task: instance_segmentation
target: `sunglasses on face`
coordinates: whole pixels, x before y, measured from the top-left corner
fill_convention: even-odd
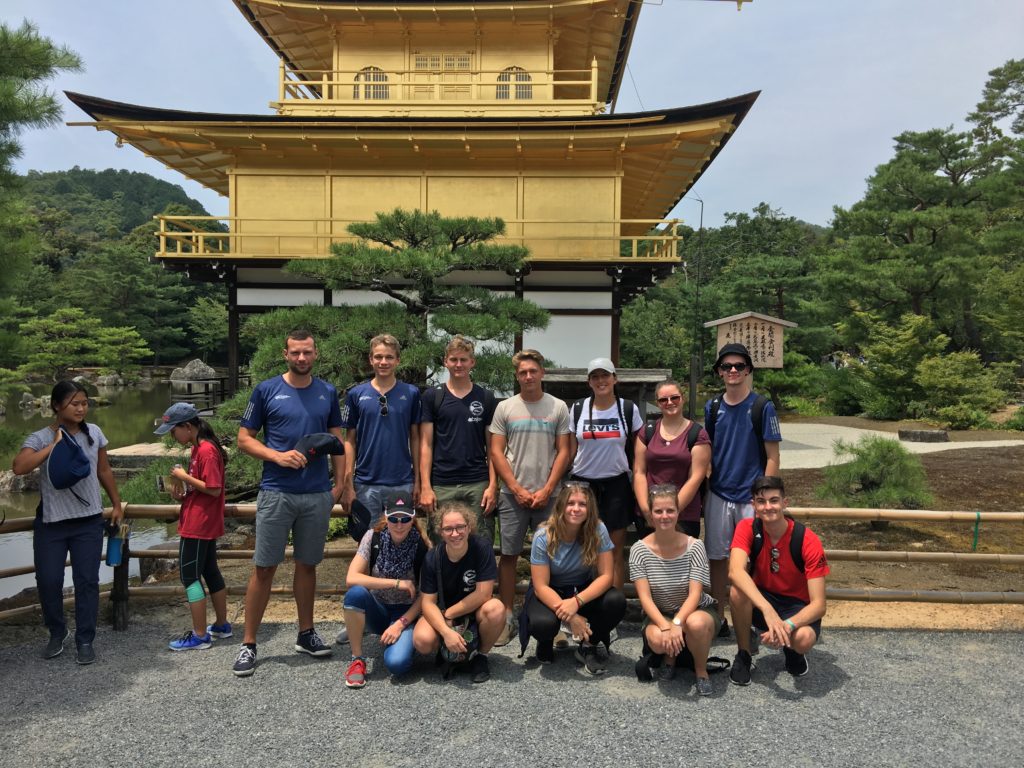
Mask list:
[[[380,395],[378,399],[378,403],[380,408],[380,415],[384,417],[388,416],[389,411],[388,407],[388,403],[385,395]]]
[[[744,372],[748,367],[746,363],[741,362],[739,363],[723,363],[719,365],[719,371],[726,372],[730,370],[734,370],[738,372]]]
[[[387,515],[386,519],[388,523],[397,524],[404,524],[412,522],[414,516],[409,514],[401,513],[396,514],[391,514]]]
[[[681,395],[678,394],[656,398],[657,405],[666,405],[670,403],[677,403],[681,401]]]

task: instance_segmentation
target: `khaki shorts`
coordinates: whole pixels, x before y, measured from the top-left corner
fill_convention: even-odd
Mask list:
[[[739,520],[754,517],[754,511],[751,503],[740,503],[727,501],[713,493],[709,492],[704,504],[704,542],[709,560],[728,560],[734,531]]]

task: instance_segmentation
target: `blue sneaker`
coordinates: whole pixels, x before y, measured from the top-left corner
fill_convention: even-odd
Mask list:
[[[196,635],[193,630],[189,630],[180,638],[170,642],[168,647],[174,651],[198,650],[207,649],[212,646],[212,638],[210,633],[200,636]]]
[[[222,625],[211,624],[207,626],[207,633],[216,639],[222,639],[231,638],[233,634],[230,622],[226,622]]]

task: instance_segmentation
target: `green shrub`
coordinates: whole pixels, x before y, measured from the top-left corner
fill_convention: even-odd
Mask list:
[[[1005,422],[999,427],[1003,429],[1010,430],[1024,431],[1024,407],[1021,407]]]
[[[181,456],[176,457],[172,456],[160,457],[126,481],[119,482],[118,486],[123,503],[129,504],[168,505],[178,506],[178,502],[173,499],[168,493],[160,493],[157,489],[157,477],[169,474],[172,467],[176,464],[183,464],[187,463],[188,452],[183,449]]]
[[[938,415],[952,408],[959,409],[962,414],[972,410],[987,414],[1001,407],[1008,398],[1008,392],[997,385],[1001,378],[997,372],[984,368],[978,355],[970,350],[935,356],[930,356],[920,361],[913,379],[922,390],[925,404],[929,412]]]
[[[960,430],[988,428],[992,426],[987,413],[964,403],[939,408],[935,413],[942,425],[950,429]]]
[[[825,482],[818,490],[818,494],[836,505],[850,507],[919,509],[932,503],[923,467],[919,457],[911,453],[895,439],[868,434],[855,444],[839,440],[834,443],[836,463],[824,468]]]
[[[832,415],[831,411],[820,401],[796,395],[792,395],[783,397],[783,404],[785,408],[802,416],[811,417],[819,417]]]
[[[835,415],[844,416],[856,416],[863,412],[861,402],[866,393],[865,388],[855,368],[845,367],[830,372],[826,368],[825,387],[825,407]]]
[[[348,518],[338,518],[332,517],[329,522],[329,526],[327,536],[328,541],[347,537],[348,533]]]

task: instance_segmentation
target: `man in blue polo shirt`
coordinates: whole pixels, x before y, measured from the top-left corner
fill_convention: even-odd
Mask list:
[[[400,345],[397,339],[388,333],[371,338],[369,360],[375,374],[370,380],[352,387],[347,393],[343,415],[346,454],[349,458],[345,495],[346,505],[357,498],[370,513],[372,526],[382,517],[384,499],[393,492],[400,491],[410,494],[416,502],[420,412],[420,394],[417,386],[396,380],[396,370],[400,361]]]
[[[256,665],[256,637],[269,597],[276,568],[283,560],[290,533],[295,547],[293,588],[300,630],[294,650],[317,657],[330,656],[331,650],[314,630],[313,615],[317,565],[322,559],[331,510],[342,494],[346,472],[345,455],[331,456],[335,480],[332,487],[326,456],[310,459],[294,447],[304,435],[328,432],[341,439],[341,416],[336,388],[310,373],[318,355],[313,336],[308,330],[294,330],[286,337],[284,355],[288,370],[284,374],[261,382],[253,391],[240,423],[237,443],[239,450],[264,462],[263,475],[257,500],[255,564],[246,592],[244,638],[232,671],[239,677],[253,675]],[[262,429],[264,440],[257,439]]]
[[[754,516],[750,487],[758,477],[779,475],[779,443],[782,438],[775,408],[768,398],[752,391],[753,363],[747,348],[737,342],[722,346],[714,367],[724,382],[725,392],[705,404],[705,426],[712,443],[712,471],[709,493],[704,505],[705,527],[705,544],[710,566],[711,595],[717,600],[720,622],[719,637],[727,637],[729,632],[723,609],[728,602],[727,584],[730,549],[737,522]]]
[[[498,493],[497,476],[488,460],[489,431],[496,403],[495,394],[473,382],[469,376],[475,365],[474,344],[458,334],[447,344],[444,363],[450,377],[444,385],[425,391],[422,401],[422,422],[420,426],[420,504],[430,514],[435,507],[450,501],[464,502],[476,514],[478,534],[492,544],[494,537],[494,516]]]

